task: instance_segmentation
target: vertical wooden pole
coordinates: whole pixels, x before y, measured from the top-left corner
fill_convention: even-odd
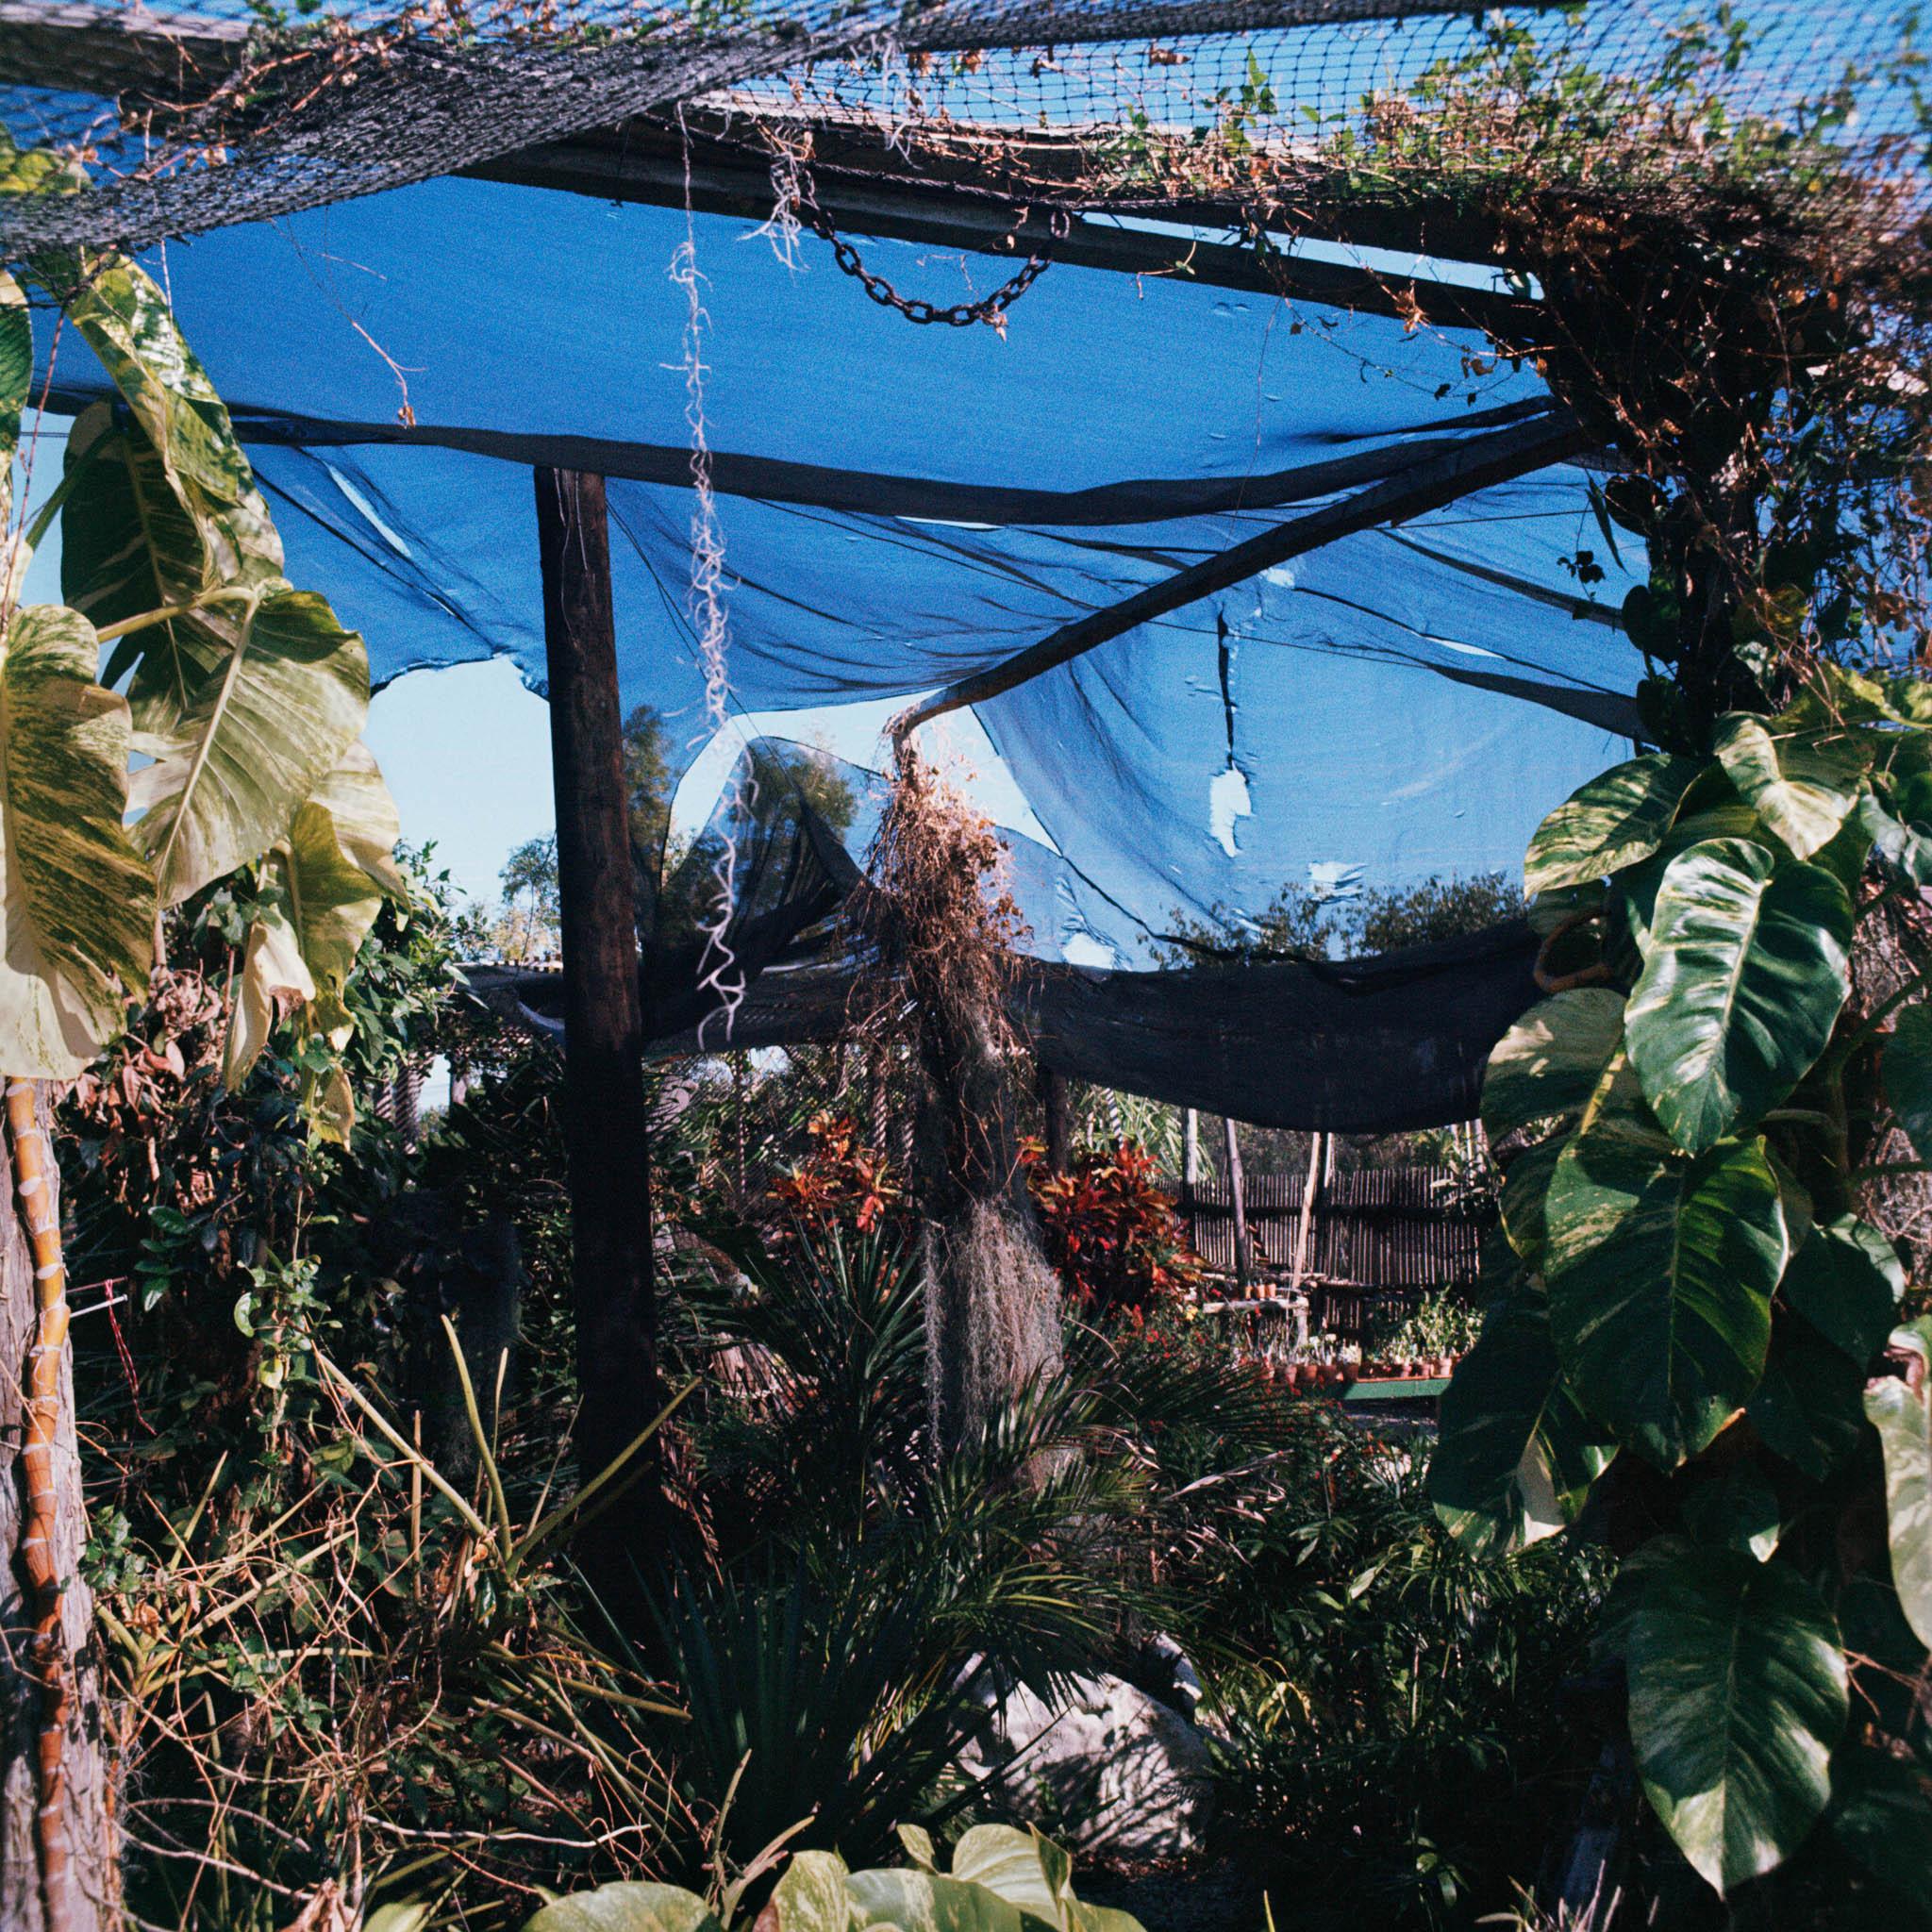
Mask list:
[[[636,897],[630,852],[604,480],[585,473],[540,468],[535,473],[553,748],[566,1036],[563,1120],[571,1197],[576,1355],[579,1379],[578,1463],[587,1478],[620,1455],[658,1405]],[[642,1472],[641,1516],[652,1517],[658,1501],[655,1457]],[[615,1566],[598,1566],[621,1588]],[[600,1548],[618,1541],[599,1529]]]
[[[1234,1272],[1238,1292],[1245,1297],[1250,1285],[1251,1259],[1245,1207],[1243,1174],[1236,1124],[1232,1117],[1224,1117],[1225,1148],[1233,1222]]]
[[[1065,1076],[1036,1061],[1039,1096],[1042,1107],[1047,1167],[1055,1174],[1065,1174],[1069,1169],[1072,1154],[1072,1101]]]

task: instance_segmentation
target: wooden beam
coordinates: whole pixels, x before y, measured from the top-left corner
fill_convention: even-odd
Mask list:
[[[604,480],[592,474],[539,467],[535,486],[545,628],[557,824],[565,1027],[563,1113],[573,1233],[573,1274],[580,1404],[575,1437],[580,1475],[587,1480],[614,1460],[658,1406],[646,1116],[635,894],[629,842]],[[657,1498],[656,1456],[644,1458],[647,1518]],[[627,1581],[622,1563],[605,1566],[601,1583],[622,1592]]]
[[[1555,407],[1542,416],[1465,441],[1458,449],[1343,500],[1277,525],[1199,563],[1180,571],[1129,597],[1061,626],[1035,644],[993,666],[954,683],[894,720],[891,730],[897,742],[932,719],[998,696],[1143,624],[1354,533],[1405,521],[1479,491],[1583,453],[1593,441],[1571,411]]]
[[[1076,266],[1359,309],[1519,340],[1535,332],[1536,304],[1514,292],[1249,246],[1174,236],[1133,222],[1239,230],[1247,211],[1193,192],[1150,194],[1112,220],[1105,204],[1062,220],[1084,200],[1079,181],[1093,128],[1028,129],[954,123],[904,148],[869,117],[796,116],[795,129],[812,134],[812,184],[820,211],[839,230],[1024,260],[1028,254]],[[675,123],[642,115],[616,127],[529,148],[467,168],[471,176],[641,205],[683,207],[687,190],[697,211],[764,222],[776,203],[769,149],[742,131],[770,98],[744,93],[689,109],[689,175],[683,133]],[[1318,239],[1425,254],[1435,234],[1437,252],[1493,262],[1491,236],[1450,226],[1439,210],[1405,210],[1395,226],[1380,209],[1365,209],[1358,224],[1325,208],[1320,218],[1297,223]]]

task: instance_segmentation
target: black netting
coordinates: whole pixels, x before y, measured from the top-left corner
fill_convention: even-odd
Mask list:
[[[882,0],[500,0],[337,11],[291,28],[236,17],[231,0],[169,15],[50,0],[11,0],[0,12],[0,101],[17,140],[49,142],[79,158],[90,191],[18,193],[0,202],[0,244],[10,256],[63,242],[124,246],[327,202],[498,160],[684,103],[786,167],[892,172],[990,195],[1035,194],[1090,210],[1215,205],[1294,225],[1325,200],[1411,202],[1421,183],[1507,178],[1534,152],[1540,175],[1600,192],[1719,192],[1738,154],[1787,148],[1812,189],[1818,145],[1917,182],[1924,129],[1912,8],[1830,0],[1760,0],[1745,28],[1714,8],[1681,17],[1641,0],[1599,0],[1585,9],[1493,12],[1381,0],[1182,0],[1165,6],[1079,0],[892,6]]]

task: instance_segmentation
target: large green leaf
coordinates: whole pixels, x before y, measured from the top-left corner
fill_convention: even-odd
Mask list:
[[[891,1928],[891,1932],[1038,1932],[1038,1922],[1029,1922],[1013,1904],[982,1886],[921,1871],[878,1870],[853,1873],[847,1884],[855,1928]]]
[[[700,1896],[673,1886],[642,1882],[611,1883],[548,1904],[526,1922],[523,1932],[722,1932],[719,1923]]]
[[[1807,858],[1833,841],[1857,804],[1872,759],[1864,738],[1838,730],[1779,728],[1777,722],[1740,712],[1721,721],[1716,741],[1717,756],[1740,795],[1755,808],[1765,823],[1799,858]]]
[[[1767,1448],[1812,1478],[1821,1480],[1857,1450],[1863,1428],[1860,1407],[1863,1368],[1789,1307],[1776,1310],[1764,1374],[1747,1407],[1747,1416]]]
[[[1623,996],[1604,987],[1594,987],[1563,991],[1537,1004],[1508,1029],[1491,1053],[1482,1086],[1482,1122],[1494,1141],[1541,1120],[1580,1114],[1622,1039]]]
[[[1764,847],[1740,840],[1712,840],[1690,847],[1671,861],[1655,902],[1648,955],[1624,1013],[1630,1054],[1653,1110],[1681,1146],[1699,1153],[1740,1125],[1748,1125],[1786,1094],[1822,1053],[1847,992],[1853,911],[1843,887],[1824,869],[1790,861],[1779,864]]]
[[[1779,1290],[1783,1296],[1810,1324],[1862,1366],[1881,1347],[1893,1325],[1906,1287],[1905,1274],[1892,1243],[1875,1228],[1849,1214],[1813,1228],[1793,1254]]]
[[[1440,1436],[1429,1464],[1428,1488],[1437,1514],[1457,1539],[1480,1554],[1520,1550],[1574,1523],[1592,1483],[1616,1453],[1579,1409],[1564,1383],[1550,1330],[1547,1297],[1539,1284],[1522,1276],[1491,1303],[1475,1347],[1460,1362],[1441,1401]]]
[[[117,424],[107,404],[83,411],[67,441],[68,493],[62,516],[62,594],[100,628],[131,624],[158,610],[194,607],[193,613],[142,625],[118,641],[103,677],[115,686],[131,671],[128,691],[140,730],[165,733],[175,727],[202,676],[215,669],[234,647],[247,605],[230,592],[279,578],[282,549],[259,495],[251,489],[238,505],[207,507],[195,491],[180,491],[138,423]]]
[[[1908,1359],[1910,1378],[1888,1376],[1870,1382],[1863,1396],[1866,1414],[1879,1434],[1883,1449],[1892,1574],[1901,1607],[1918,1640],[1932,1648],[1932,1317],[1923,1317],[1894,1332],[1890,1346]]]
[[[806,1850],[793,1855],[758,1923],[764,1932],[850,1932],[852,1913],[848,1896],[849,1871],[835,1852]]]
[[[1525,864],[1525,891],[1531,895],[1603,877],[1649,855],[1661,841],[1685,793],[1699,769],[1695,761],[1657,751],[1622,764],[1589,781],[1543,821],[1531,841]]]
[[[359,636],[343,630],[320,596],[285,590],[269,593],[244,621],[233,653],[192,692],[176,733],[152,742],[157,762],[135,774],[130,798],[142,812],[134,836],[153,858],[163,902],[175,905],[208,883],[258,858],[285,832],[296,810],[342,758],[358,735],[367,711],[369,683],[366,653]]]
[[[0,903],[0,1071],[18,1076],[66,1078],[79,1072],[121,1024],[123,993],[145,990],[152,958],[156,899],[149,871],[123,830],[130,735],[125,701],[93,682],[99,646],[86,620],[59,607],[33,606],[16,611],[0,665],[0,850],[7,882]]]
[[[1770,1337],[1772,1294],[1786,1263],[1788,1236],[1777,1184],[1760,1143],[1728,1144],[1694,1159],[1674,1152],[1653,1126],[1625,1115],[1603,1119],[1580,1131],[1559,1160],[1548,1193],[1546,1267],[1553,1333],[1566,1376],[1586,1409],[1646,1458],[1668,1470],[1703,1449],[1747,1402],[1763,1368]]]
[[[1830,1800],[1829,1761],[1848,1717],[1846,1667],[1836,1622],[1811,1587],[1789,1566],[1728,1549],[1692,1549],[1651,1574],[1625,1632],[1631,1734],[1645,1791],[1662,1821],[1692,1866],[1722,1892],[1772,1870],[1801,1844]]]
[[[1932,1159],[1932,1004],[1907,1007],[1897,1014],[1881,1063],[1886,1095],[1920,1158]]]
[[[220,396],[178,328],[162,290],[131,260],[112,256],[88,259],[75,287],[52,286],[52,291],[63,300],[67,317],[102,363],[158,455],[176,492],[186,503],[209,509],[241,504],[253,489],[253,475]]]

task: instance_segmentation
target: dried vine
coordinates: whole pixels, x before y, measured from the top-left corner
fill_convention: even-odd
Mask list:
[[[37,1118],[35,1084],[8,1077],[6,1087],[7,1120],[20,1206],[28,1230],[37,1304],[35,1338],[26,1357],[25,1428],[22,1457],[25,1474],[25,1524],[20,1551],[32,1594],[34,1627],[31,1655],[42,1695],[37,1742],[38,1795],[36,1831],[47,1932],[67,1932],[75,1924],[72,1910],[65,1745],[73,1686],[62,1629],[63,1588],[56,1552],[58,1507],[55,1463],[60,1410],[61,1369],[67,1345],[69,1316],[56,1190],[57,1168],[46,1132]]]

